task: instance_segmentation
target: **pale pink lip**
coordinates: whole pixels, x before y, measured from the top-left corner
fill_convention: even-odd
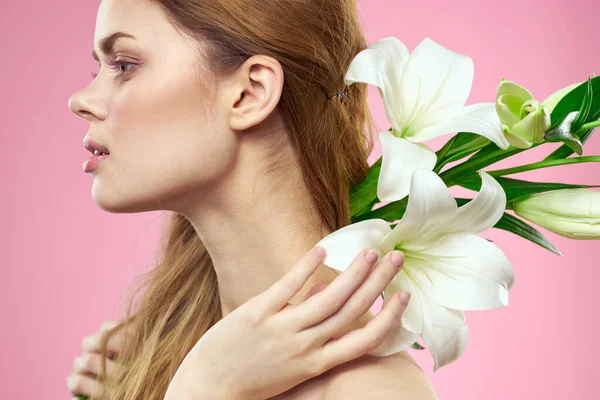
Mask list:
[[[88,173],[94,171],[102,161],[106,159],[110,155],[97,155],[93,156],[84,162],[83,167],[84,172]]]
[[[104,146],[97,143],[88,137],[86,136],[84,139],[84,147],[93,154],[95,150],[97,150],[102,153],[109,154],[110,154],[109,150]]]

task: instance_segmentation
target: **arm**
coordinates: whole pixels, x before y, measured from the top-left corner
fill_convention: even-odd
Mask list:
[[[438,397],[427,376],[408,354],[404,352],[385,357],[363,357],[357,362],[351,362],[341,366],[333,373],[322,400],[348,400],[361,399],[378,400],[399,399],[422,400],[438,400]]]

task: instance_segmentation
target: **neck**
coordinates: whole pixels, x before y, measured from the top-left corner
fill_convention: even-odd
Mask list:
[[[319,240],[331,232],[323,226],[305,184],[290,147],[286,146],[281,158],[288,161],[284,176],[275,178],[264,173],[269,166],[263,160],[264,146],[249,146],[240,151],[240,161],[234,172],[206,191],[196,197],[192,203],[195,207],[182,213],[190,220],[211,256],[218,280],[219,292],[223,317],[250,299],[265,291],[288,272]],[[338,275],[322,264],[304,286],[291,300],[290,304],[298,304],[309,289],[318,282],[330,282]]]

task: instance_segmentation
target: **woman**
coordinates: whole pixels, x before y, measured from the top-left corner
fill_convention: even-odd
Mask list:
[[[89,136],[105,154],[100,163],[86,164],[86,172],[94,172],[93,199],[105,211],[117,213],[162,210],[173,211],[158,264],[151,274],[134,314],[131,300],[127,320],[111,329],[103,341],[103,361],[109,337],[127,325],[135,326],[122,349],[127,370],[115,385],[109,385],[108,399],[163,399],[174,374],[192,348],[210,328],[276,282],[324,236],[350,223],[348,194],[351,187],[364,178],[368,168],[367,157],[373,147],[365,85],[352,84],[342,102],[331,95],[342,90],[344,73],[354,56],[367,46],[358,22],[354,0],[103,0],[97,14],[94,55],[102,69],[89,86],[73,95],[68,104],[74,113],[90,121]],[[422,371],[405,351],[384,358],[365,355],[333,368],[282,393],[277,398],[365,399],[392,394],[393,398],[432,399],[435,395]],[[289,302],[292,306],[313,295],[308,290],[317,282],[331,283],[338,274],[321,264]],[[374,317],[367,312],[346,330],[364,327]]]

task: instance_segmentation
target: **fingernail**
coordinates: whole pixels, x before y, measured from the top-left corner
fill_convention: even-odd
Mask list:
[[[410,294],[406,292],[401,292],[400,294],[400,298],[402,302],[406,305],[407,305],[410,299]]]
[[[392,252],[392,256],[391,259],[392,263],[396,266],[396,268],[400,269],[402,265],[404,259],[403,254],[399,251],[396,250]]]
[[[317,246],[315,252],[318,257],[322,258],[325,254],[325,249],[323,247]]]
[[[365,255],[365,258],[367,262],[372,263],[378,258],[378,254],[375,250],[371,249],[367,251]]]

